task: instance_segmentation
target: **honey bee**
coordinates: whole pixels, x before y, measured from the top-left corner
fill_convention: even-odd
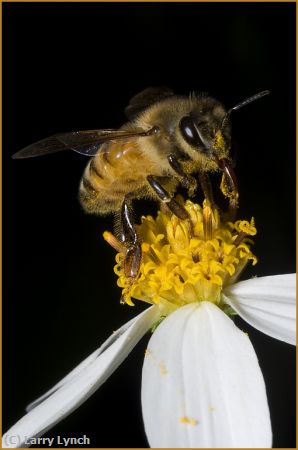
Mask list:
[[[217,100],[209,96],[192,94],[188,97],[176,95],[168,88],[154,88],[146,89],[133,97],[125,111],[128,121],[118,130],[111,129],[82,131],[55,135],[28,146],[14,155],[14,158],[26,158],[69,149],[91,157],[83,174],[79,190],[79,200],[85,212],[101,215],[116,213],[120,219],[120,241],[125,251],[124,267],[126,276],[133,280],[138,276],[142,255],[141,244],[136,231],[131,203],[134,199],[151,198],[159,201],[166,205],[172,213],[181,219],[190,221],[187,210],[173,197],[178,185],[182,184],[192,196],[197,187],[197,179],[192,175],[196,173],[205,197],[213,204],[213,198],[208,173],[221,171],[223,176],[220,188],[229,201],[229,209],[232,216],[236,210],[238,199],[237,181],[230,155],[231,140],[230,113],[270,92],[263,91],[247,99],[228,110]]]

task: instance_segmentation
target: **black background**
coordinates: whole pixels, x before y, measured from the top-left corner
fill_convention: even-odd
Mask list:
[[[90,4],[25,4],[3,3],[3,93],[4,99],[3,144],[4,354],[3,425],[4,431],[22,416],[26,405],[49,388],[98,346],[110,333],[144,308],[139,303],[133,308],[121,306],[113,272],[114,254],[102,239],[101,232],[112,227],[112,218],[98,218],[84,215],[77,201],[78,183],[86,162],[85,158],[72,152],[28,160],[12,160],[11,155],[30,143],[58,132],[86,129],[119,127],[124,121],[123,109],[132,95],[150,85],[168,85],[182,95],[194,90],[206,91],[230,107],[249,96],[265,89],[271,89],[271,95],[242,109],[233,115],[233,130],[239,146],[237,165],[241,198],[239,217],[248,218],[254,215],[258,229],[254,251],[259,257],[259,265],[245,273],[246,277],[295,272],[295,5],[290,3],[162,4]],[[97,393],[68,418],[49,432],[48,436],[89,436],[93,447],[144,447],[148,446],[143,430],[140,403],[141,369],[146,337]],[[240,327],[248,332],[258,355],[265,379],[272,418],[275,447],[294,447],[295,375],[294,348],[257,332],[239,319]]]

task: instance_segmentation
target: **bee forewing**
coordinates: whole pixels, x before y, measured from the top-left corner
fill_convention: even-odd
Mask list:
[[[13,155],[12,154],[12,158],[17,159],[34,157],[62,151],[69,149],[65,144],[58,140],[56,136],[51,136],[51,137],[41,140],[30,145],[21,150]]]
[[[108,141],[115,140],[121,140],[141,136],[147,134],[143,130],[129,131],[123,130],[106,129],[102,130],[91,130],[74,132],[58,134],[42,140],[30,145],[13,155],[13,158],[26,158],[44,155],[66,150],[71,150],[87,156],[94,156],[98,151],[101,144]]]

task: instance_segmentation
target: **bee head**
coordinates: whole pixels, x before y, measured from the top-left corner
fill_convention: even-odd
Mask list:
[[[225,120],[224,129],[222,126],[226,113],[224,109],[220,104],[216,103],[215,105],[208,105],[208,109],[205,111],[200,108],[189,113],[189,115],[182,117],[179,123],[179,131],[184,142],[184,146],[188,154],[194,159],[200,159],[216,160],[228,157],[231,143],[230,126],[229,122]]]
[[[230,116],[232,112],[237,110],[250,103],[269,94],[269,91],[263,91],[245,100],[231,108],[226,112],[223,106],[215,100],[209,97],[197,99],[192,108],[189,114],[182,117],[179,123],[179,129],[184,145],[185,150],[191,158],[200,160],[203,162],[209,160],[209,167],[214,169],[216,167],[222,169],[220,161],[228,161],[231,143]]]

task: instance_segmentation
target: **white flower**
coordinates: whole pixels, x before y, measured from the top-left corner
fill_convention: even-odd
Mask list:
[[[142,389],[142,403],[145,428],[151,447],[229,447],[271,447],[271,427],[264,383],[256,356],[248,337],[216,306],[209,302],[188,304],[171,314],[159,325],[149,341],[143,368]],[[41,435],[77,408],[95,392],[118,367],[145,333],[160,318],[160,309],[158,305],[149,308],[119,329],[101,346],[48,392],[28,407],[29,412],[3,436],[2,444],[4,448],[23,447],[30,437]],[[257,278],[237,283],[224,293],[224,298],[241,316],[258,329],[271,336],[295,345],[295,274]]]
[[[217,223],[211,240],[207,243],[199,238],[199,230],[195,227],[195,238],[190,238],[181,224],[177,224],[174,217],[174,226],[166,222],[167,241],[162,244],[161,234],[154,233],[151,220],[145,234],[149,228],[154,253],[153,258],[158,266],[152,267],[152,261],[144,256],[139,284],[123,287],[127,302],[131,302],[130,293],[136,298],[143,296],[154,304],[115,332],[108,340],[48,392],[30,405],[27,414],[14,425],[3,437],[2,447],[23,447],[30,444],[30,438],[40,436],[77,408],[95,392],[118,367],[145,333],[159,322],[149,342],[144,361],[142,380],[142,405],[145,430],[151,447],[208,448],[264,448],[272,446],[272,434],[265,385],[255,352],[247,335],[236,327],[226,313],[230,307],[254,327],[270,336],[295,345],[295,307],[296,280],[295,274],[256,278],[232,284],[248,260],[254,258],[247,244],[238,242],[234,245],[235,237]],[[168,267],[174,275],[180,266],[183,270],[184,284],[181,285],[181,277],[164,275]],[[185,247],[191,249],[192,265],[187,263]],[[241,227],[247,231],[252,228],[252,223],[244,222],[234,228]],[[121,279],[121,265],[118,258],[117,271]],[[192,301],[193,295],[200,295],[200,301]],[[220,266],[214,255],[214,250],[220,257]],[[201,273],[194,272],[200,263]],[[208,271],[208,280],[201,278]],[[176,249],[169,253],[169,245]],[[147,256],[152,255],[147,245]],[[156,260],[166,258],[163,264]]]

